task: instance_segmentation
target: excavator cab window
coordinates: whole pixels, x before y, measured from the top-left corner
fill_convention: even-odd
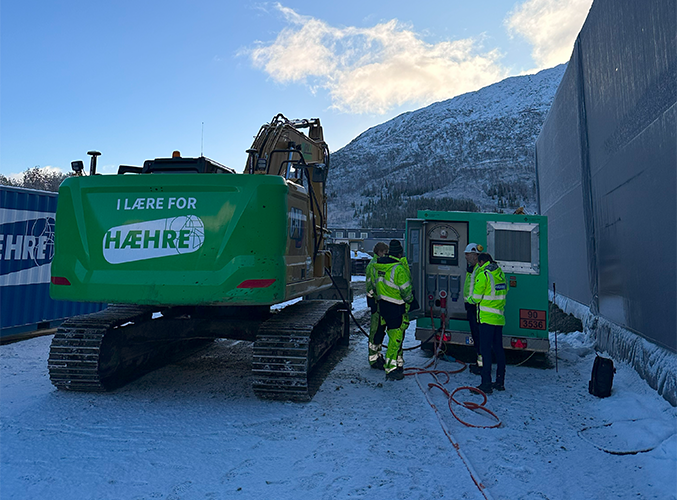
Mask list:
[[[327,172],[328,170],[325,164],[316,164],[312,164],[312,182],[319,182],[323,183],[326,182],[327,176]]]
[[[298,161],[294,161],[293,157],[293,153],[290,152],[289,156],[290,156],[286,163],[286,179],[298,182],[301,182],[303,179],[303,167]]]

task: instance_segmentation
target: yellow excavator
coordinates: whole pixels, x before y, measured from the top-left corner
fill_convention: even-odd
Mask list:
[[[118,175],[96,175],[96,154],[92,156],[90,175],[70,177],[60,186],[50,293],[56,299],[110,303],[107,310],[69,319],[57,330],[50,350],[49,365],[50,378],[58,389],[92,391],[113,389],[166,362],[172,356],[185,355],[216,337],[254,341],[254,391],[261,397],[307,401],[313,395],[309,377],[323,356],[338,342],[348,342],[348,306],[339,297],[349,298],[350,257],[346,246],[326,246],[327,216],[325,186],[329,165],[329,154],[319,119],[289,120],[280,114],[261,127],[250,149],[242,175],[206,157],[184,158],[179,155],[145,161],[143,166],[119,166]],[[302,297],[327,300],[302,300],[274,313],[271,306]],[[85,171],[82,161],[72,163],[77,173]]]

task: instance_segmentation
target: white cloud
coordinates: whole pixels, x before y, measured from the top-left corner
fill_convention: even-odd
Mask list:
[[[538,69],[549,68],[569,60],[575,40],[588,14],[592,0],[528,0],[515,8],[506,20],[505,24],[509,32],[523,37],[533,45],[532,56]]]
[[[508,76],[507,70],[499,63],[501,55],[497,50],[482,52],[480,40],[468,39],[431,44],[424,41],[414,31],[394,20],[367,28],[348,27],[336,28],[312,17],[300,15],[293,10],[277,4],[277,8],[285,17],[289,25],[281,31],[273,43],[263,43],[241,52],[250,57],[255,67],[262,69],[277,83],[305,83],[313,92],[322,87],[330,93],[333,108],[354,113],[385,113],[394,107],[407,103],[422,105],[445,99],[486,86]]]

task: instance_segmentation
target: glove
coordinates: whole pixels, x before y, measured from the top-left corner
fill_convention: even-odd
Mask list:
[[[412,302],[410,304],[409,310],[412,311],[416,310],[420,308],[420,306],[416,298],[415,294],[414,294]]]

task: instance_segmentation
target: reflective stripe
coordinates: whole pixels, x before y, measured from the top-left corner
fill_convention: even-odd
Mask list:
[[[479,304],[478,308],[481,311],[497,314],[501,316],[504,316],[504,312],[500,309],[492,308]]]
[[[472,298],[478,301],[482,300],[484,296],[481,294],[474,293],[472,296]]]
[[[372,298],[374,297],[374,292],[373,290],[369,290],[367,293],[367,297]]]
[[[496,285],[494,276],[491,272],[485,271],[490,281],[491,287],[491,288],[494,293],[498,291],[505,291],[507,295],[507,287],[505,283],[502,283],[498,285]]]
[[[368,348],[373,351],[378,351],[382,348],[382,344],[375,345],[377,344],[368,343]]]
[[[402,290],[410,286],[410,282],[408,281],[402,285],[399,286],[400,290]]]
[[[400,299],[398,299],[384,295],[384,296],[379,297],[379,300],[383,300],[388,302],[398,304],[400,305],[405,304],[405,301]]]
[[[477,293],[473,293],[473,298],[477,299],[481,298],[484,300],[502,300],[505,296],[505,294],[496,294],[497,288],[496,288],[494,276],[488,271],[484,271],[485,275],[489,281],[490,289],[490,294],[481,295]],[[506,290],[506,294],[508,290],[504,288],[500,290]]]
[[[378,282],[383,283],[384,283],[389,287],[397,289],[399,287],[393,282],[395,281],[389,281],[384,278],[384,277],[379,276],[378,278]]]
[[[473,268],[473,271],[470,273],[466,273],[466,282],[469,283],[467,293],[464,297],[464,302],[469,303],[469,298],[473,296],[474,292],[474,287],[476,276],[476,272],[480,265],[476,264]],[[465,283],[464,288],[465,290]]]
[[[495,282],[495,278],[491,272],[485,271],[485,275],[489,278],[491,289],[492,295],[484,295],[483,300],[488,300],[492,301],[501,300],[505,300],[507,293],[506,287],[501,289],[506,291],[502,294],[498,294],[495,292],[499,291]]]
[[[372,354],[374,355],[369,355],[369,363],[377,361],[380,355],[381,354]]]

